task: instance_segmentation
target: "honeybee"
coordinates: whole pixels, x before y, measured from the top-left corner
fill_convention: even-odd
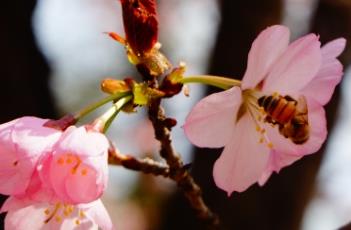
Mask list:
[[[305,98],[302,96],[298,98],[298,101],[289,96],[283,96],[274,94],[269,96],[263,96],[258,99],[258,105],[263,108],[266,113],[265,121],[266,121],[274,125],[278,124],[279,131],[284,137],[288,138],[296,144],[302,144],[306,142],[309,137],[309,133],[308,112]]]

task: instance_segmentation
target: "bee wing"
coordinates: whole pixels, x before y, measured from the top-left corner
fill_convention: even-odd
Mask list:
[[[296,107],[296,111],[297,109],[298,113],[303,114],[307,114],[308,112],[307,104],[306,99],[304,96],[299,96]]]

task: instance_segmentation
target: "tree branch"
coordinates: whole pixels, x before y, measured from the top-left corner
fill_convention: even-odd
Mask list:
[[[160,105],[162,99],[156,99],[150,105],[148,114],[151,121],[154,127],[156,139],[160,141],[161,145],[161,150],[160,154],[167,162],[170,168],[170,178],[174,180],[177,184],[183,191],[185,196],[188,200],[195,211],[199,219],[203,221],[212,229],[218,228],[219,222],[218,218],[206,205],[202,197],[202,192],[199,186],[195,182],[193,178],[187,170],[183,167],[183,163],[179,155],[176,151],[172,144],[171,136],[170,132],[171,128],[167,126],[166,117],[163,109]]]
[[[163,164],[163,163],[155,161],[149,158],[139,159],[134,157],[130,155],[123,155],[114,150],[113,150],[109,152],[109,158],[108,160],[109,164],[116,165],[120,165],[128,169],[136,171],[140,171],[147,174],[152,174],[157,176],[160,175],[166,177],[170,177],[169,173],[170,171],[168,166]]]

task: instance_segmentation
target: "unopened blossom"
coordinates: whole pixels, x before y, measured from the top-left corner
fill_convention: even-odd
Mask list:
[[[136,55],[142,55],[147,52],[151,50],[157,41],[158,33],[158,18],[156,8],[156,0],[121,0],[124,26],[126,37],[128,44]]]
[[[187,117],[184,127],[185,133],[192,143],[200,147],[209,147],[214,148],[225,147],[221,155],[214,165],[213,174],[216,185],[230,194],[234,191],[242,192],[257,181],[262,186],[273,172],[278,172],[282,168],[291,164],[305,155],[316,152],[325,140],[327,135],[325,112],[323,107],[330,99],[336,85],[340,82],[343,71],[341,63],[336,59],[345,48],[345,39],[332,40],[321,48],[318,36],[311,34],[305,36],[289,44],[290,31],[286,27],[277,25],[266,29],[255,39],[248,56],[248,66],[240,87],[236,86],[228,90],[210,95],[199,102]],[[269,104],[270,100],[263,101],[270,96],[275,99],[274,104]]]
[[[19,195],[24,193],[37,166],[39,158],[44,154],[48,152],[60,137],[62,133],[56,129],[48,128],[43,126],[48,120],[34,117],[23,117],[0,125],[0,193],[6,195]]]
[[[39,173],[42,179],[47,186],[52,188],[61,201],[66,203],[75,204],[92,202],[100,197],[107,186],[108,172],[108,161],[107,163],[109,143],[106,137],[102,134],[87,127],[78,127],[71,126],[65,131],[60,139],[55,145],[50,153],[42,161],[39,166]]]

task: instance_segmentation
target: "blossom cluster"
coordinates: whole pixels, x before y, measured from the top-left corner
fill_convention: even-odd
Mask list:
[[[7,212],[5,220],[5,229],[28,229],[28,225],[32,229],[95,229],[99,227],[103,229],[113,229],[111,220],[108,214],[99,198],[102,194],[106,187],[108,173],[107,162],[109,143],[106,137],[92,127],[86,126],[79,127],[71,126],[63,131],[44,126],[49,120],[33,117],[23,117],[0,125],[0,193],[9,196],[1,208],[1,212]]]

